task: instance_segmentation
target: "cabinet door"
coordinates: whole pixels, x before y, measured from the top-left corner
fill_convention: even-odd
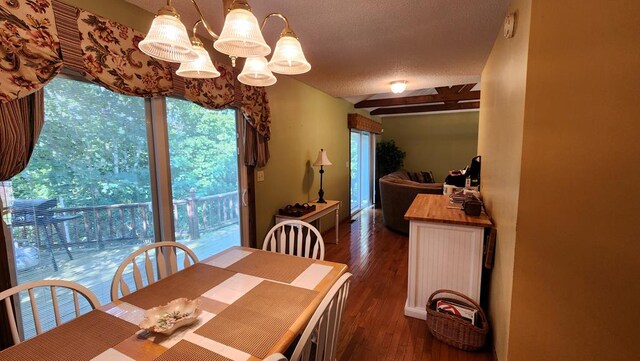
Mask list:
[[[451,289],[465,294],[479,303],[482,265],[483,228],[436,223],[411,221],[410,231],[408,293],[405,314],[417,318],[426,319],[426,313],[425,309],[429,296],[438,289]]]

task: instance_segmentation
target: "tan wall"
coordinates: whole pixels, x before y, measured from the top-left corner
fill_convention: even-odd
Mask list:
[[[559,2],[535,1],[532,6],[517,239],[516,243],[509,360],[636,360],[640,358],[639,306],[640,302],[640,228],[637,223],[640,210],[638,183],[640,176],[640,110],[638,106],[638,86],[640,82],[640,1],[600,1],[566,0]]]
[[[271,157],[269,163],[261,170],[265,172],[265,181],[256,183],[257,223],[257,236],[259,245],[273,223],[273,215],[280,208],[287,204],[317,200],[319,187],[319,168],[310,166],[316,159],[319,148],[324,148],[333,165],[325,168],[323,187],[326,199],[333,199],[342,201],[340,213],[341,220],[349,216],[350,173],[347,164],[349,160],[349,130],[347,126],[347,114],[355,112],[353,105],[341,99],[330,96],[314,88],[286,76],[278,76],[278,82],[274,86],[267,88],[272,116],[271,125],[272,136],[269,144]],[[332,215],[322,219],[322,229],[326,230],[334,225]]]
[[[505,39],[501,33],[497,34],[497,38],[482,74],[482,91],[480,113],[478,152],[482,157],[481,189],[486,206],[498,229],[495,259],[495,264],[491,277],[489,300],[490,308],[489,312],[493,329],[495,350],[499,360],[506,360],[508,350],[514,258],[520,178],[522,141],[523,131],[529,35],[530,0],[514,0],[510,5],[509,12],[518,11],[518,28],[513,38]]]
[[[449,170],[462,168],[470,163],[471,159],[476,156],[478,140],[478,124],[479,112],[464,112],[408,116],[386,117],[382,118],[384,131],[382,137],[383,141],[394,140],[399,147],[407,153],[404,164],[404,168],[411,171],[421,171],[432,170],[437,182],[443,182]]]

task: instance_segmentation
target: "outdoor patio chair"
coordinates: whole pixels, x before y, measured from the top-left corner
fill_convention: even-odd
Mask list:
[[[312,225],[306,222],[298,220],[288,220],[276,224],[267,234],[263,242],[262,250],[310,258],[324,260],[324,244],[323,239],[319,231]],[[315,239],[312,235],[315,235]]]
[[[11,300],[13,296],[21,292],[26,291],[29,299],[29,303],[37,336],[43,332],[40,314],[36,295],[35,288],[49,288],[56,326],[62,325],[61,308],[71,306],[67,301],[60,302],[61,295],[56,290],[60,288],[70,290],[72,300],[76,318],[80,316],[80,304],[78,294],[82,295],[85,298],[92,310],[100,306],[100,302],[94,293],[87,288],[79,284],[73,282],[60,280],[42,280],[27,283],[10,288],[0,293],[0,303],[4,302],[6,310],[14,344],[17,344],[24,340],[19,335],[13,306]],[[72,314],[67,310],[62,312],[63,315]],[[27,307],[23,304],[22,308],[23,310]],[[41,293],[39,296],[45,297]],[[61,298],[66,299],[66,297]]]
[[[120,298],[119,294],[125,296],[132,292],[132,286],[135,286],[134,290],[140,289],[168,276],[175,273],[179,270],[177,251],[182,250],[184,258],[182,264],[182,269],[186,268],[198,262],[198,258],[192,250],[183,244],[176,242],[157,242],[141,248],[137,250],[127,257],[117,269],[112,282],[111,291],[111,300],[114,301]],[[138,264],[139,260],[143,262],[142,270]],[[143,271],[145,275],[143,280]]]

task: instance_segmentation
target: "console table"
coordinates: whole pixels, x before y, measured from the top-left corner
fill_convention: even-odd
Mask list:
[[[335,244],[338,244],[339,240],[338,230],[339,224],[339,215],[340,201],[334,200],[326,200],[326,203],[309,202],[310,205],[315,205],[317,209],[302,216],[298,217],[287,216],[278,214],[275,215],[275,224],[287,220],[300,220],[309,223],[313,221],[318,220],[322,217],[331,213],[331,212],[335,212]],[[320,225],[317,226],[318,230],[320,231]]]
[[[404,314],[411,317],[426,319],[426,304],[430,294],[439,289],[451,289],[465,294],[478,302],[480,301],[480,288],[482,269],[483,245],[485,228],[493,226],[489,218],[485,213],[475,217],[467,216],[461,208],[460,204],[451,204],[447,195],[418,194],[405,214],[405,219],[410,220],[408,276],[408,291]]]

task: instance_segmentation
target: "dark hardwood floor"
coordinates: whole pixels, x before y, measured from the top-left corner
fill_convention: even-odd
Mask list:
[[[491,361],[493,357],[489,346],[484,352],[464,352],[435,340],[428,331],[425,321],[404,316],[404,307],[407,291],[408,237],[393,232],[383,227],[381,210],[367,209],[353,217],[353,223],[342,223],[339,228],[340,244],[326,244],[326,260],[348,264],[349,270],[353,275],[350,292],[341,327],[337,355],[338,361],[359,360],[410,360],[453,361],[474,360]],[[324,239],[332,239],[334,230],[328,230]]]

